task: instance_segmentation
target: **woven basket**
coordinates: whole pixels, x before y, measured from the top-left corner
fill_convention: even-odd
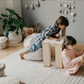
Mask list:
[[[7,46],[7,42],[6,44],[7,38],[3,36],[1,37],[0,38],[0,49],[5,49]]]
[[[26,37],[34,33],[39,33],[39,23],[37,24],[28,24],[27,27],[23,27],[23,36]]]

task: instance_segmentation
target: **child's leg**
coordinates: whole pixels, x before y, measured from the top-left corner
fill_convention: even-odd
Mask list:
[[[28,50],[23,51],[25,52],[20,53],[20,58],[23,59],[24,59],[23,55],[29,53],[29,52],[33,52],[42,47],[42,42],[38,42],[37,44],[37,41],[35,41],[32,46],[28,48]]]

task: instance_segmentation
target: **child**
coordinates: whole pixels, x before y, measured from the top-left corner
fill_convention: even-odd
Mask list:
[[[84,53],[84,50],[83,50],[78,53],[75,51],[74,47],[76,44],[77,43],[75,39],[71,36],[66,36],[64,40],[64,48],[62,52],[62,58],[64,67],[67,72],[68,70],[69,75],[74,74],[78,71],[78,70],[84,63],[84,58],[82,54]],[[82,56],[81,57],[81,55],[82,55]]]
[[[20,58],[23,59],[24,59],[23,55],[29,53],[29,52],[33,52],[42,47],[42,41],[47,37],[45,36],[49,36],[49,40],[50,39],[54,40],[59,41],[59,39],[55,38],[52,37],[54,36],[60,32],[60,30],[64,30],[67,28],[65,27],[69,25],[69,21],[63,16],[61,16],[56,20],[55,24],[51,25],[40,33],[36,38],[34,42],[33,41],[33,45],[27,49],[27,50],[21,53],[20,54]]]

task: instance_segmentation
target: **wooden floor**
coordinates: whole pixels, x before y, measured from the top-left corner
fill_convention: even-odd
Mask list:
[[[23,42],[21,43],[15,44],[7,42],[7,46],[8,45],[6,49],[2,50],[0,50],[0,59],[1,59],[17,51],[25,47],[23,47]],[[75,47],[76,51],[78,51],[83,50],[84,48],[84,44],[77,43],[76,48]]]
[[[0,60],[2,62],[6,65],[5,74],[7,77],[16,77],[17,79],[22,81],[26,84],[84,84],[84,66],[80,68],[76,74],[72,75],[68,75],[68,73],[64,70],[66,69],[59,69],[55,68],[55,59],[53,56],[51,63],[52,66],[50,67],[44,67],[43,65],[43,61],[31,61],[26,59],[22,60],[19,58],[19,53],[25,50],[26,49],[23,49],[19,50],[20,51],[13,53],[15,54],[12,54],[7,57],[4,57],[6,58]],[[38,54],[33,54],[36,55]]]
[[[0,50],[0,59],[1,59],[17,51],[25,47],[23,47],[23,42],[16,44],[7,42],[7,48],[3,50]]]

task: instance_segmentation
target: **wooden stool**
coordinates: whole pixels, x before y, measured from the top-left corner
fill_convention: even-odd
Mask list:
[[[56,42],[58,41],[54,41],[47,39],[46,39],[42,42],[43,46],[43,60],[44,66],[50,67],[51,65],[51,47],[55,47],[55,60],[56,58],[55,62],[55,66],[58,68],[63,68],[61,56],[61,54],[63,46],[64,36],[66,36],[66,29],[64,30],[62,30],[62,36],[60,37],[60,41]]]
[[[55,41],[47,39],[46,39],[42,42],[43,46],[43,60],[44,66],[49,67],[51,66],[51,47],[55,47],[55,64],[56,68],[63,68],[62,63],[61,53],[62,51],[64,39],[64,36],[62,36],[58,39],[60,39],[60,41]]]

